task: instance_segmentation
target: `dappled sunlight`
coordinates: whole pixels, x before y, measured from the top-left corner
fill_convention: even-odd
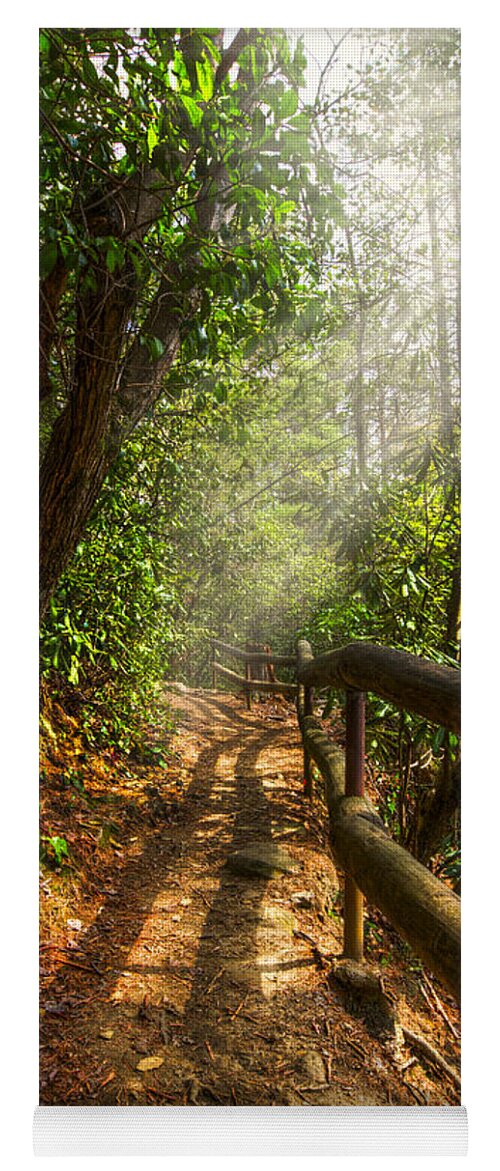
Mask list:
[[[460,746],[456,696],[460,655],[460,32],[454,28],[46,28],[40,29],[40,275],[41,957],[41,1093],[45,1103],[152,1105],[442,1104],[456,1101],[453,1070],[399,1059],[352,1009],[336,963],[343,947],[378,964],[410,1037],[424,1023],[452,1059],[458,1048],[457,988],[432,967],[438,992],[395,934],[414,940],[379,892],[396,890],[386,858],[399,856],[404,890],[415,862],[415,890],[444,889],[454,908],[460,883]],[[424,699],[429,676],[452,681],[454,718]],[[352,677],[350,644],[382,655],[371,674]],[[371,845],[363,884],[354,864],[347,828]],[[325,789],[315,766],[321,755],[338,763],[340,780]],[[363,801],[364,771],[371,807],[342,805],[344,791]],[[415,659],[415,673],[402,691],[401,656]],[[307,663],[319,658],[331,665],[307,683]],[[354,753],[351,693],[358,688],[358,726]],[[387,685],[387,658],[399,665],[395,687]],[[382,842],[377,874],[373,849],[375,828]]]
[[[222,728],[213,720],[215,697],[207,708],[202,696],[191,691],[176,734],[182,747],[182,774],[187,777],[175,823],[157,822],[136,854],[126,861],[95,918],[80,936],[81,948],[71,966],[58,969],[44,988],[42,1068],[50,1070],[51,1053],[57,1052],[57,1072],[51,1082],[45,1074],[42,1100],[75,1103],[203,1104],[301,1102],[313,1086],[314,1101],[330,1104],[360,1100],[369,1103],[385,1102],[388,1084],[394,1101],[413,1101],[385,1064],[380,1044],[356,1025],[365,1056],[363,1069],[353,1070],[348,1047],[353,1035],[338,1033],[344,1021],[342,1002],[329,988],[325,975],[330,958],[342,952],[341,921],[333,914],[339,885],[328,851],[324,815],[303,800],[302,755],[296,722],[290,713],[279,726],[266,721],[266,705],[260,705],[243,733],[240,726],[241,700],[221,696]],[[71,1009],[71,1029],[66,1041],[60,1037],[58,1004],[64,1014]],[[155,1067],[144,1074],[141,1063],[152,1061]],[[231,710],[235,716],[234,726],[225,724]],[[261,870],[264,859],[271,859],[271,868]],[[272,868],[277,857],[286,870]],[[74,988],[86,988],[74,1001]]]

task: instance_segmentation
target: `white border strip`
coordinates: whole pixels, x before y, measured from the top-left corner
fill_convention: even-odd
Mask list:
[[[34,1151],[36,1156],[154,1156],[177,1155],[227,1156],[276,1155],[285,1156],[418,1155],[465,1156],[467,1152],[467,1115],[464,1107],[185,1107],[42,1107],[36,1108],[34,1120]]]

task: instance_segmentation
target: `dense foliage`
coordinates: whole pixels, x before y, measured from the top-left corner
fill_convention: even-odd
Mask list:
[[[460,555],[457,432],[459,357],[458,234],[458,46],[454,30],[400,30],[329,34],[316,79],[311,77],[312,44],[285,30],[241,31],[232,43],[217,29],[46,29],[41,35],[42,175],[41,323],[43,672],[50,686],[84,707],[89,728],[127,748],[164,676],[207,684],[209,638],[258,638],[285,652],[303,632],[318,650],[363,637],[452,663],[458,656]],[[429,797],[456,766],[457,744],[442,732],[373,702],[370,746],[392,827],[414,845],[422,792]]]

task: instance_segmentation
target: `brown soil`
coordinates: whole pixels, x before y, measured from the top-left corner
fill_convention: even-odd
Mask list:
[[[69,797],[57,787],[57,750],[48,750],[42,808],[46,833],[64,835],[70,846],[69,866],[42,873],[41,1102],[45,1104],[372,1105],[457,1104],[458,1091],[450,1079],[383,1029],[376,1018],[329,977],[334,958],[342,953],[341,896],[327,840],[325,809],[319,800],[312,811],[303,794],[301,751],[294,709],[279,699],[256,704],[248,714],[240,697],[211,691],[185,690],[166,696],[177,712],[177,733],[168,741],[169,768],[139,767],[109,759],[103,776],[93,759],[81,751],[79,767],[86,789]],[[404,1025],[433,1043],[451,1065],[457,1062],[458,1012],[449,997],[422,969],[375,912],[371,912],[373,958],[385,956],[384,983]],[[240,847],[272,841],[287,849],[297,869],[270,879],[236,874],[226,866],[228,856]],[[147,1058],[156,1058],[156,1068],[138,1069]],[[307,891],[302,907],[292,896]]]

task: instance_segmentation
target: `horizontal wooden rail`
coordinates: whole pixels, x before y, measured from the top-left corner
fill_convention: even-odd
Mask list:
[[[455,732],[460,729],[460,670],[440,665],[406,652],[359,641],[301,662],[298,667],[297,679],[306,687],[330,687],[371,692],[395,704],[398,708],[412,711]]]
[[[212,670],[219,673],[235,682],[242,688],[248,691],[254,691],[283,694],[294,698],[297,693],[297,685],[278,681],[274,682],[257,680],[250,680],[238,674],[218,663],[214,661],[212,664]]]
[[[460,996],[460,899],[406,850],[391,838],[374,807],[366,797],[348,797],[344,792],[345,760],[343,752],[332,743],[314,718],[304,714],[303,706],[299,704],[299,719],[305,750],[317,765],[325,781],[325,794],[329,812],[331,845],[339,864],[371,903],[381,911],[408,942],[415,952],[458,1000]]]
[[[354,959],[363,958],[363,918],[362,895],[381,910],[422,959],[458,1000],[460,995],[460,899],[411,854],[391,838],[377,812],[364,793],[364,692],[368,690],[452,728],[459,727],[459,671],[443,668],[403,652],[359,642],[315,658],[309,643],[300,639],[297,648],[297,676],[299,683],[297,710],[303,743],[308,791],[312,797],[311,759],[316,763],[324,779],[330,823],[330,839],[335,856],[346,874],[344,906],[344,953]],[[312,714],[312,686],[333,686],[346,691],[346,755],[332,743]]]
[[[280,655],[274,655],[273,653],[261,652],[247,651],[224,643],[219,640],[213,639],[211,643],[212,647],[218,650],[224,651],[228,654],[244,661],[252,661],[252,663],[267,663],[276,666],[295,666],[296,661],[294,656]]]

